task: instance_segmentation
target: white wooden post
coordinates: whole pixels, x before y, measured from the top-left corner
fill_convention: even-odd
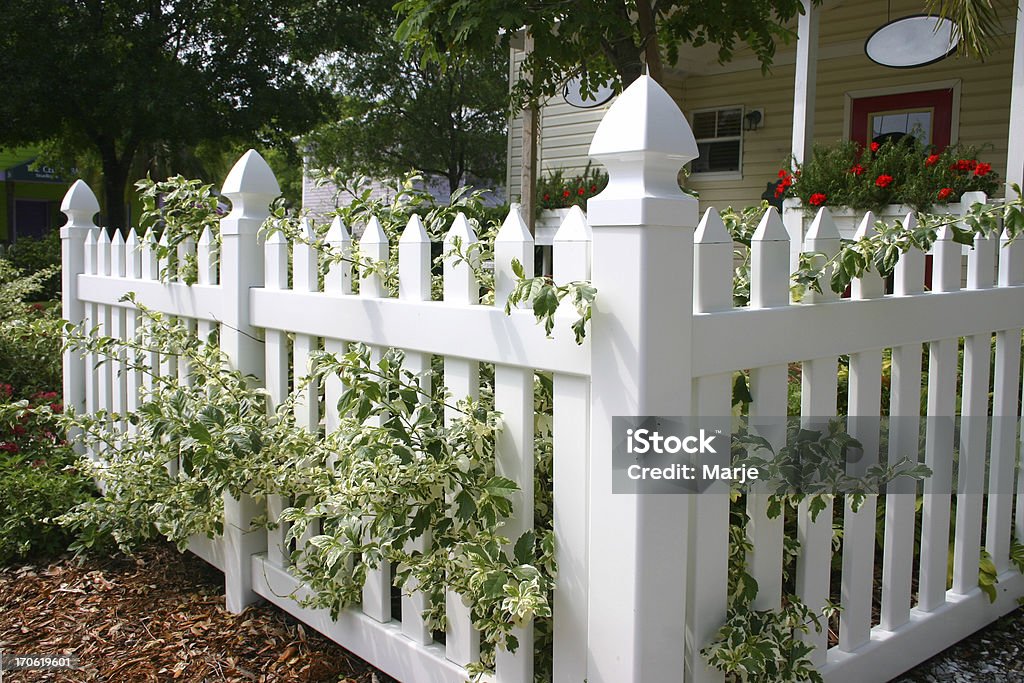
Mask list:
[[[643,495],[613,494],[612,418],[616,416],[686,416],[690,414],[693,238],[698,216],[697,201],[681,192],[676,181],[679,167],[699,155],[691,129],[671,96],[649,76],[642,76],[621,94],[602,120],[588,154],[609,169],[609,187],[588,202],[588,214],[593,233],[593,283],[599,293],[592,317],[592,404],[589,543],[588,680],[592,683],[681,680],[684,665],[687,513],[689,501],[686,495]]]
[[[431,241],[419,216],[413,214],[399,240],[399,299],[412,301],[429,301],[431,297]],[[428,606],[426,593],[417,589],[419,585],[415,578],[410,578],[403,588],[401,602],[401,628],[404,635],[416,642],[425,645],[433,641],[431,630],[424,619],[424,613]],[[431,391],[431,382],[428,373],[430,369],[431,355],[410,350],[405,357],[404,368],[416,376],[422,391],[427,392]],[[406,543],[406,552],[427,552],[432,540],[429,528],[419,537]]]
[[[587,546],[588,494],[585,484],[588,478],[589,433],[591,398],[589,377],[555,373],[553,377],[553,499],[556,562],[558,569],[553,608],[554,628],[553,681],[581,681],[586,679],[588,591],[587,584],[588,553]],[[555,281],[559,283],[590,279],[592,231],[582,210],[573,206],[554,236],[552,249]],[[570,314],[563,317],[562,330],[571,323]]]
[[[496,473],[517,482],[520,491],[512,497],[513,511],[503,530],[513,545],[523,533],[534,529],[534,373],[532,369],[495,364],[495,408],[502,414],[503,424],[496,441]],[[495,287],[495,306],[503,307],[515,285],[515,275],[512,269],[512,259],[518,259],[527,274],[534,273],[534,240],[520,212],[518,205],[513,205],[496,237],[494,249]],[[534,654],[533,621],[529,621],[512,628],[520,646],[514,654],[502,648],[496,651],[496,674],[501,683],[532,683]]]
[[[60,230],[62,249],[62,317],[75,324],[85,319],[85,307],[78,297],[78,275],[85,273],[86,238],[95,227],[93,216],[99,212],[99,204],[94,194],[85,182],[77,180],[68,191],[62,201],[61,210],[67,217],[67,222]],[[86,360],[81,352],[66,350],[63,357],[63,397],[64,405],[81,413],[85,410],[86,398]],[[84,452],[81,441],[69,434],[69,440],[80,454]]]
[[[250,287],[262,287],[264,280],[264,250],[257,233],[268,216],[270,202],[280,194],[279,186],[269,165],[255,150],[248,150],[233,167],[225,181],[222,192],[232,202],[232,211],[221,220],[221,282],[224,306],[220,344],[223,351],[236,369],[262,382],[265,363],[263,345],[255,328],[250,325]],[[267,550],[267,537],[265,531],[251,526],[251,522],[261,511],[262,504],[247,496],[237,499],[225,496],[224,559],[227,610],[236,614],[259,598],[252,590],[251,555]]]
[[[850,496],[846,497],[843,517],[842,584],[839,646],[843,651],[852,652],[870,640],[877,495],[868,494],[855,513]],[[849,415],[847,429],[863,446],[860,460],[847,466],[850,476],[862,476],[869,466],[876,464],[879,458],[882,349],[868,349],[849,356],[848,411]],[[877,299],[885,295],[885,282],[876,269],[854,280],[851,287],[851,298],[855,300]],[[875,216],[869,210],[862,220],[854,236],[858,241],[876,235]]]
[[[945,604],[948,566],[953,452],[955,439],[954,426],[959,337],[930,341],[929,350],[926,432],[925,437],[925,463],[932,471],[932,476],[925,479],[922,508],[922,523],[918,596],[917,610],[929,612]],[[961,284],[961,245],[953,241],[953,232],[948,226],[939,230],[934,246],[932,291],[938,293],[958,291]]]
[[[1014,194],[1010,185],[1024,183],[1024,0],[1018,0],[1011,86],[1010,111],[1010,122],[1008,134],[1007,170],[1006,174],[1006,197],[1012,198]]]
[[[904,477],[887,484],[880,615],[880,628],[893,631],[907,622],[910,616],[915,524],[916,482]],[[893,465],[905,458],[916,464],[919,457],[920,407],[922,351],[920,342],[896,346],[892,350],[888,464]],[[900,257],[894,271],[894,295],[911,296],[922,293],[925,268],[925,253],[912,249]],[[916,228],[917,219],[913,213],[907,213],[903,226],[909,231]]]
[[[991,453],[986,531],[986,549],[993,559],[997,572],[1002,573],[1010,569],[1010,553],[1014,467],[1015,469],[1019,398],[1021,375],[1021,328],[997,331],[993,389]],[[998,280],[998,287],[1011,287],[1024,282],[1024,245],[1010,239],[1008,232],[1004,231],[1000,238]]]
[[[747,535],[754,547],[748,558],[751,576],[758,582],[758,592],[752,605],[756,610],[777,609],[782,603],[783,513],[773,518],[768,516],[769,495],[763,484],[753,487],[747,501],[748,522]],[[751,274],[750,307],[756,309],[788,306],[790,299],[789,272],[790,237],[776,209],[768,208],[751,240]],[[750,409],[750,428],[769,441],[776,452],[786,444],[786,430],[788,367],[785,363],[750,370],[750,387],[753,400]]]
[[[795,71],[792,140],[792,153],[797,163],[802,163],[810,157],[813,138],[818,42],[818,10],[810,0],[802,0],[803,12],[798,19],[797,40],[797,53]]]
[[[692,642],[687,651],[687,670],[695,681],[723,681],[723,673],[711,668],[700,653],[700,648],[710,642],[726,618],[728,585],[720,579],[728,573],[730,498],[727,485],[720,484],[698,495],[690,495],[690,516],[688,548],[696,551],[688,553],[687,580],[687,620]],[[710,207],[700,221],[694,239],[694,276],[693,309],[695,313],[708,313],[733,309],[733,280],[732,275],[733,241],[717,211]],[[732,372],[699,377],[693,384],[693,404],[690,410],[701,418],[701,426],[714,426],[717,434],[720,425],[724,440],[729,438],[729,425],[722,420],[731,416]],[[714,463],[729,466],[729,456],[724,453]]]
[[[819,614],[829,596],[833,503],[830,498],[814,520],[811,515],[808,498],[802,501],[797,510],[798,536],[801,545],[797,563],[796,590],[803,603]],[[801,425],[811,429],[824,429],[827,425],[825,419],[836,416],[837,396],[837,359],[834,355],[807,360],[802,363],[801,412]],[[828,210],[821,208],[805,236],[804,251],[821,253],[831,259],[840,249],[840,235]],[[818,668],[825,664],[828,631],[824,624],[819,632],[812,628],[808,634],[801,634],[801,639],[815,647],[809,657]],[[819,281],[821,293],[808,291],[803,300],[808,304],[816,304],[836,301],[840,296],[829,288],[832,269],[826,269]]]
[[[462,597],[454,590],[446,590],[446,637],[445,641],[446,657],[451,661],[463,666],[478,659],[480,651],[480,634],[472,627],[471,608],[463,603]],[[474,277],[472,270],[466,262],[456,263],[454,257],[446,255],[443,265],[443,301],[451,303],[466,305],[479,304],[479,286]],[[451,395],[453,401],[457,401],[467,397],[477,399],[479,395],[479,361],[461,358],[444,357],[444,386]],[[459,212],[443,241],[445,255],[451,251],[457,240],[461,242],[463,253],[468,253],[469,245],[478,241],[464,214]],[[444,424],[449,425],[459,417],[458,412],[447,406],[444,412]],[[453,496],[458,492],[448,492]]]

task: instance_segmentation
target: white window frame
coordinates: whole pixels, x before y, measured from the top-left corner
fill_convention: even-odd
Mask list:
[[[738,171],[722,171],[694,172],[691,165],[690,179],[697,181],[712,180],[743,180],[744,138],[744,117],[746,113],[744,105],[734,104],[690,110],[690,123],[692,128],[696,114],[738,109],[740,113],[740,130],[738,136],[695,139],[697,143],[706,142],[720,142],[738,140],[739,146]]]

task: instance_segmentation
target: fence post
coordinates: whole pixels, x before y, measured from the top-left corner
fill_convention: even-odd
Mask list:
[[[264,286],[264,250],[257,233],[268,216],[270,202],[280,194],[279,186],[267,162],[254,150],[248,150],[233,167],[226,178],[222,192],[232,203],[232,211],[221,220],[221,287],[225,310],[221,322],[220,345],[233,367],[245,374],[254,376],[262,384],[265,365],[264,346],[250,322],[250,288]],[[226,609],[236,614],[259,598],[252,590],[251,555],[266,550],[266,531],[251,527],[251,521],[263,511],[263,502],[247,496],[238,499],[225,495],[224,552]]]
[[[697,201],[681,192],[677,180],[679,168],[699,154],[692,132],[675,102],[652,78],[643,75],[621,94],[599,125],[588,154],[607,167],[610,177],[606,190],[588,202],[588,218],[593,231],[593,283],[598,291],[592,319],[592,402],[589,545],[588,680],[592,683],[682,680],[684,664],[688,497],[680,494],[640,495],[612,494],[613,456],[612,418],[616,416],[688,416],[691,410],[691,348],[693,272],[693,238],[698,216]]]
[[[84,181],[78,179],[70,188],[63,199],[60,209],[69,219],[60,230],[62,250],[62,317],[67,321],[78,324],[85,318],[85,308],[78,296],[78,275],[85,273],[85,239],[95,227],[93,216],[99,212],[99,204],[94,194]],[[63,401],[65,406],[73,409],[79,414],[85,411],[86,390],[85,385],[86,364],[82,352],[65,350],[63,360]],[[84,454],[84,446],[79,439],[69,438],[78,454]]]

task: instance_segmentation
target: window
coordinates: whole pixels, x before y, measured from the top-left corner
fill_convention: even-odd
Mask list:
[[[933,145],[941,150],[950,144],[952,134],[953,104],[954,94],[952,88],[898,93],[877,96],[852,98],[850,113],[850,138],[866,146],[870,142],[882,142],[912,136],[925,145]]]
[[[14,240],[21,238],[41,238],[48,232],[51,226],[51,202],[42,201],[16,199],[14,203]]]
[[[738,175],[741,169],[742,149],[742,131],[743,111],[742,107],[730,107],[721,109],[694,111],[692,115],[692,127],[700,155],[692,162],[691,169],[692,174],[721,174]]]

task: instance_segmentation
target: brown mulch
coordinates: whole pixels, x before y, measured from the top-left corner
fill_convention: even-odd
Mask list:
[[[181,555],[170,545],[155,545],[142,550],[134,557],[93,558],[80,565],[67,557],[48,566],[26,566],[0,570],[0,651],[9,654],[54,655],[78,655],[82,669],[71,671],[4,672],[4,683],[19,681],[108,681],[112,682],[159,681],[251,681],[259,683],[312,683],[342,681],[350,683],[383,683],[391,680],[358,658],[276,608],[263,603],[235,616],[224,611],[223,574],[191,555]]]

